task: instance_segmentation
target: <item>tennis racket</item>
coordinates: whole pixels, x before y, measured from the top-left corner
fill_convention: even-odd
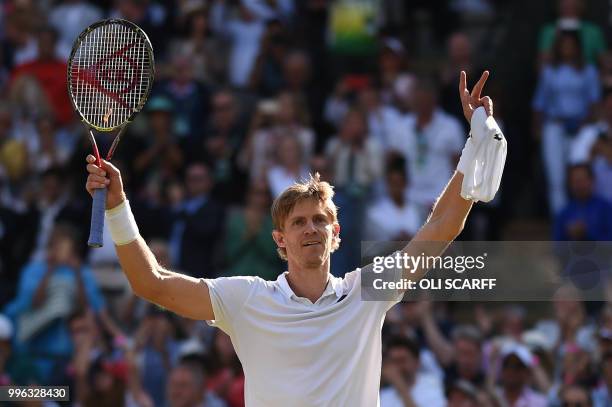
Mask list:
[[[150,93],[154,77],[154,59],[152,46],[145,32],[136,25],[128,21],[119,19],[111,19],[97,22],[86,28],[75,41],[68,62],[68,92],[74,108],[88,128],[88,133],[98,165],[101,166],[101,159],[93,131],[106,132],[118,131],[108,152],[106,160],[110,161],[126,126],[143,107]],[[103,243],[104,214],[107,190],[103,188],[94,190],[90,231],[88,242],[90,247],[101,247]]]

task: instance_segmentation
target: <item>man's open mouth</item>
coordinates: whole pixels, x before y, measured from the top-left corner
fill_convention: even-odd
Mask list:
[[[317,245],[321,243],[318,241],[309,241],[304,243],[303,244],[304,247],[309,246]]]

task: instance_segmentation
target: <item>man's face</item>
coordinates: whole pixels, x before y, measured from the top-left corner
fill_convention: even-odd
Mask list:
[[[514,355],[510,355],[502,362],[502,382],[504,387],[508,389],[519,390],[525,386],[528,380],[529,372],[527,368],[519,358]]]
[[[481,365],[481,357],[482,357],[480,349],[476,343],[465,339],[459,339],[455,341],[457,367],[461,378],[468,380],[472,380],[479,372]]]
[[[167,395],[170,407],[190,407],[198,404],[203,399],[203,383],[196,383],[194,377],[188,369],[177,367],[171,373],[168,382]]]
[[[282,231],[274,230],[273,236],[278,246],[286,248],[289,263],[293,262],[303,268],[315,268],[323,266],[329,259],[334,238],[339,232],[339,224],[333,224],[331,217],[327,212],[324,203],[314,199],[306,199],[296,204],[285,221]]]

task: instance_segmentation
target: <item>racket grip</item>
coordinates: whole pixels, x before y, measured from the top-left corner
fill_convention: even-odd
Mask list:
[[[91,216],[90,233],[88,241],[88,245],[91,247],[98,248],[103,246],[103,234],[105,210],[107,192],[106,188],[95,189],[93,197],[92,211]]]

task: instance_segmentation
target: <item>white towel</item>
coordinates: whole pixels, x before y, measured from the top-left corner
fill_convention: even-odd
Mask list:
[[[471,121],[471,133],[464,148],[457,168],[464,176],[462,185],[461,196],[467,200],[489,202],[494,198],[501,181],[507,153],[507,142],[501,130],[493,117],[487,117],[484,107],[480,107],[474,111]]]

